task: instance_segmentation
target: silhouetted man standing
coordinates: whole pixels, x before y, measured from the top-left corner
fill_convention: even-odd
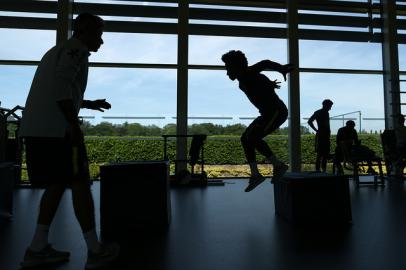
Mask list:
[[[244,54],[240,51],[232,50],[222,56],[222,60],[225,64],[227,74],[231,80],[239,80],[239,87],[246,95],[252,104],[259,110],[260,114],[247,128],[241,137],[241,141],[247,161],[250,167],[251,173],[249,184],[245,190],[247,193],[265,180],[258,170],[256,159],[256,150],[266,157],[267,161],[273,165],[273,180],[280,178],[287,171],[288,166],[278,159],[271,150],[263,138],[279,128],[286,120],[288,115],[288,111],[286,106],[275,93],[275,88],[279,88],[278,82],[269,80],[266,76],[259,72],[268,69],[280,72],[286,81],[286,75],[294,68],[290,64],[284,65],[268,60],[264,60],[252,66],[248,66],[248,62]]]
[[[82,13],[75,19],[73,37],[67,41],[50,49],[43,57],[37,68],[25,106],[19,134],[25,140],[28,175],[33,184],[42,185],[46,187],[41,200],[36,229],[31,243],[25,252],[24,261],[20,264],[23,268],[40,266],[44,264],[60,262],[69,260],[70,253],[56,250],[48,243],[48,232],[65,189],[70,186],[72,193],[73,205],[76,217],[81,227],[88,249],[88,255],[86,265],[86,269],[95,269],[105,265],[118,256],[119,248],[117,244],[107,245],[100,244],[95,228],[94,205],[90,187],[87,157],[83,134],[80,128],[78,116],[80,108],[85,108],[102,111],[111,107],[104,99],[91,101],[83,99],[88,75],[88,58],[91,52],[97,52],[103,42],[102,37],[104,23],[101,18],[88,13]]]
[[[331,100],[327,99],[322,102],[322,108],[314,112],[313,115],[309,118],[308,123],[311,128],[316,132],[315,143],[316,158],[316,162],[315,167],[316,171],[320,171],[321,166],[322,171],[326,173],[327,160],[330,153],[330,136],[331,134],[329,118],[329,112],[333,104]],[[315,120],[317,124],[317,130],[313,123]]]

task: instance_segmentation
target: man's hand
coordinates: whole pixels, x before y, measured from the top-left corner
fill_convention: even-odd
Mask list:
[[[281,73],[283,76],[285,81],[286,81],[286,77],[287,73],[291,73],[290,72],[295,69],[294,68],[293,64],[285,64],[287,65],[282,65]]]
[[[270,81],[273,83],[273,87],[276,89],[280,89],[280,84],[281,82],[277,80],[272,80],[274,81]]]
[[[88,101],[88,103],[86,107],[89,109],[97,110],[103,112],[105,111],[102,109],[109,109],[111,108],[111,104],[106,101],[106,99],[97,99],[99,100]]]

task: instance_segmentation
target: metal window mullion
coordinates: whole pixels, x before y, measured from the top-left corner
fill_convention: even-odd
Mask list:
[[[289,131],[288,135],[289,145],[289,161],[292,172],[301,172],[301,147],[300,124],[300,103],[299,56],[299,43],[298,20],[298,5],[296,1],[287,1],[287,19],[288,29],[287,33],[288,51],[288,62],[294,65],[295,69],[290,73],[288,81],[289,117]]]
[[[72,25],[73,15],[72,11],[73,3],[74,0],[58,0],[57,8],[57,12],[56,31],[57,29],[56,38],[56,44],[59,44],[65,41],[71,37],[72,33]]]
[[[189,0],[179,1],[178,12],[178,57],[177,80],[177,110],[176,131],[177,135],[187,135],[188,115],[188,42],[189,4]],[[187,137],[178,137],[176,141],[176,158],[178,161],[175,170],[178,172],[187,168],[187,164],[185,161],[187,158]]]
[[[382,34],[383,38],[382,47],[382,57],[384,74],[383,78],[384,92],[385,122],[385,129],[391,129],[396,128],[398,124],[395,118],[401,111],[400,104],[400,93],[399,70],[398,45],[397,39],[396,12],[396,0],[381,0],[382,12],[382,18],[383,22],[382,27]]]

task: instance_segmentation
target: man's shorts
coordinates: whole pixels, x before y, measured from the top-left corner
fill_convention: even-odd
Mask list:
[[[288,116],[288,112],[284,110],[279,111],[275,111],[266,115],[261,115],[256,118],[247,128],[243,135],[246,136],[258,138],[262,138],[270,134],[274,131],[278,129],[286,120]]]
[[[330,152],[330,134],[319,134],[317,133],[315,137],[315,152],[321,155],[328,155]]]
[[[68,138],[27,137],[25,137],[24,140],[26,152],[26,159],[28,175],[30,181],[33,186],[43,187],[51,184],[58,183],[69,184],[75,181],[90,181],[89,169],[86,149],[84,143],[78,146],[73,146]]]

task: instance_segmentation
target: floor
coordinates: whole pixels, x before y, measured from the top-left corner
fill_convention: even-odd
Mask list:
[[[247,180],[231,179],[226,181],[225,186],[210,186],[206,188],[181,188],[171,189],[172,215],[172,222],[167,233],[146,232],[132,235],[129,245],[124,245],[119,259],[110,269],[119,269],[212,270],[222,270],[226,269],[241,270],[253,269],[257,270],[336,269],[401,270],[406,268],[405,252],[406,248],[406,184],[398,180],[388,181],[386,187],[355,187],[354,183],[350,182],[353,223],[347,230],[335,230],[328,228],[321,230],[293,226],[285,220],[275,215],[273,193],[273,186],[268,180],[250,193],[243,193]],[[0,222],[0,269],[9,270],[18,269],[25,249],[31,239],[35,224],[38,203],[43,191],[32,189],[20,189],[15,191],[14,198],[15,215],[12,222]],[[72,251],[70,262],[49,268],[68,270],[84,269],[86,257],[86,247],[72,209],[70,191],[64,197],[51,230],[50,241],[58,248]],[[99,184],[95,183],[92,188],[97,210],[99,206]]]

